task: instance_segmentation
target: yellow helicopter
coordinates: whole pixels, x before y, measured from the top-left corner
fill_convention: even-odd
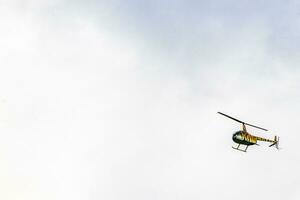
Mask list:
[[[246,125],[256,128],[266,131],[268,131],[268,130],[257,126],[246,123],[230,116],[220,112],[217,113],[220,114],[233,120],[238,122],[242,124],[242,130],[235,132],[232,137],[233,141],[239,145],[236,147],[231,147],[234,149],[245,152],[247,151],[248,146],[253,145],[258,145],[257,142],[258,141],[262,141],[269,142],[272,144],[268,146],[270,147],[274,146],[278,149],[279,149],[278,144],[279,146],[279,137],[275,136],[274,139],[274,140],[264,138],[252,135],[246,131]],[[239,149],[240,145],[244,145],[247,147],[244,149]]]

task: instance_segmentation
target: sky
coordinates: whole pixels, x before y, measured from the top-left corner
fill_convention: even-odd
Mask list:
[[[113,200],[148,200],[245,199],[280,199],[295,200],[300,198],[300,158],[298,147],[299,138],[297,118],[300,111],[300,72],[299,63],[300,5],[298,1],[218,0],[207,1],[157,0],[148,1],[94,0],[81,1],[59,0],[0,0],[0,195],[0,199],[44,200],[96,200],[100,199]],[[233,150],[232,134],[241,128],[239,124],[218,114],[218,110],[250,123],[266,128],[268,132],[248,127],[251,134],[269,138],[279,135],[281,149],[269,148],[267,143],[249,147],[247,153]]]

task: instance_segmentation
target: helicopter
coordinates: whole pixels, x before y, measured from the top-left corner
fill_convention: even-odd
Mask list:
[[[275,136],[274,139],[274,140],[264,138],[252,135],[248,132],[247,133],[246,125],[249,126],[266,131],[268,131],[269,130],[253,125],[249,124],[232,117],[221,112],[218,112],[218,114],[220,114],[233,120],[238,122],[242,124],[242,130],[240,130],[234,133],[232,137],[232,140],[239,145],[236,146],[238,147],[232,147],[233,149],[238,150],[243,152],[247,152],[248,146],[254,145],[258,145],[257,142],[260,141],[268,142],[272,143],[268,146],[270,147],[275,146],[278,150],[279,148],[279,137]],[[243,149],[240,148],[241,144],[247,146]]]

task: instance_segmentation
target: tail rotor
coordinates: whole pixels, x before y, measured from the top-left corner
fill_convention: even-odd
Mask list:
[[[275,136],[274,141],[269,147],[275,146],[278,150],[279,148],[279,137]]]

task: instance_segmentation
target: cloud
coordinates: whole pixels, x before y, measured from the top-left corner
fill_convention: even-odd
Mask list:
[[[208,6],[205,2],[189,4],[178,1],[171,5],[154,1],[145,5],[133,1],[126,4],[119,1],[86,2],[28,1],[22,5],[16,1],[2,7],[1,17],[8,20],[1,22],[1,64],[0,79],[1,139],[2,185],[6,192],[0,195],[4,199],[13,199],[21,196],[25,199],[168,199],[221,199],[238,199],[242,195],[252,193],[258,198],[293,199],[300,195],[296,191],[299,184],[298,167],[297,138],[295,126],[299,109],[298,102],[299,76],[295,57],[289,63],[286,56],[273,49],[274,28],[267,16],[273,16],[273,11],[255,18],[249,17],[244,24],[238,18],[261,6],[259,4],[248,10],[246,3],[237,4],[232,15],[222,11],[227,4],[217,5],[217,1]],[[251,148],[247,154],[232,151],[231,133],[238,129],[239,125],[217,115],[218,110],[272,130],[270,135],[248,128],[251,132],[266,137],[281,136],[283,149],[278,152],[264,145]],[[202,14],[196,11],[201,7]],[[240,12],[242,7],[247,13]],[[275,12],[280,8],[274,7]]]

